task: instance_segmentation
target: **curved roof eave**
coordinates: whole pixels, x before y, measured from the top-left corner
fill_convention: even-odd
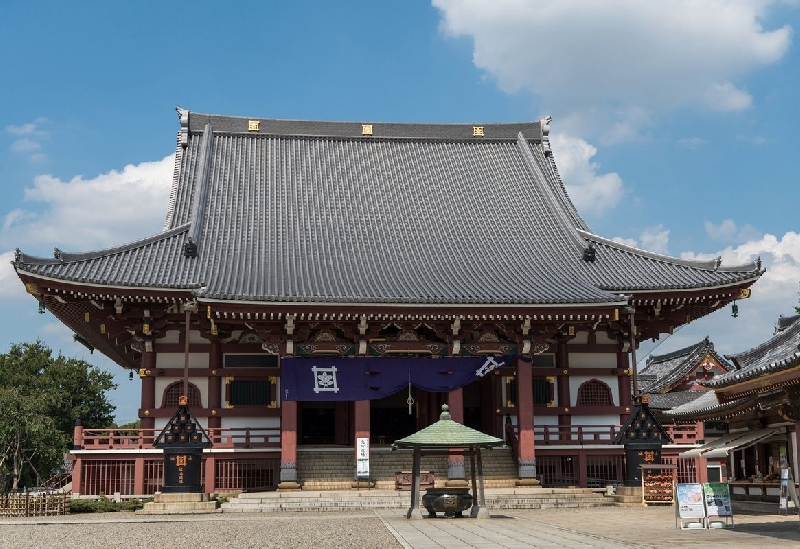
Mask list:
[[[25,254],[18,250],[12,263],[16,268],[19,264],[41,265],[50,265],[92,260],[128,251],[149,245],[158,241],[178,235],[189,230],[191,224],[187,223],[178,227],[147,237],[114,247],[92,251],[82,252],[67,252],[54,248],[54,258],[47,258]]]
[[[747,264],[736,266],[722,266],[719,258],[711,260],[692,260],[675,257],[648,251],[621,243],[615,241],[578,228],[575,230],[586,240],[599,243],[603,245],[643,257],[666,263],[678,265],[705,270],[713,271],[732,272],[752,272],[762,274],[764,271],[761,267],[760,259]]]

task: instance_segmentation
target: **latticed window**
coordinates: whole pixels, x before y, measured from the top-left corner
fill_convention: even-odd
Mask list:
[[[551,399],[551,385],[547,380],[539,379],[533,379],[533,401],[535,405],[547,405]]]
[[[161,408],[172,408],[178,406],[179,398],[183,392],[183,381],[178,381],[172,383],[165,389]],[[201,402],[201,397],[200,392],[196,385],[189,383],[188,386],[188,404],[190,408],[198,408],[202,407]]]
[[[593,379],[584,383],[579,387],[577,397],[577,406],[613,405],[613,400],[610,387],[605,383],[596,379]]]

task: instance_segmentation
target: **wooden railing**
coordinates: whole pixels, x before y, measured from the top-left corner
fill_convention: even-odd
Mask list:
[[[534,426],[534,437],[536,445],[560,445],[613,444],[622,426],[572,425],[568,426],[548,425]],[[83,429],[76,433],[76,443],[84,450],[148,449],[153,447],[152,443],[161,431],[160,429]],[[273,449],[280,448],[280,429],[276,428],[211,428],[206,431],[210,438],[214,448],[230,449],[241,448]],[[663,425],[674,444],[695,444],[698,439],[698,431],[694,424],[688,425]],[[517,426],[513,426],[512,433],[518,437]]]
[[[543,446],[552,445],[613,444],[622,427],[618,425],[614,426],[578,425],[562,426],[554,425],[534,426],[534,436],[535,444]],[[697,427],[693,424],[688,425],[663,425],[674,444],[695,444],[699,437]],[[512,432],[518,437],[518,429],[515,425]]]
[[[152,443],[160,433],[161,429],[82,429],[74,434],[76,443],[83,450],[101,450],[148,449],[153,448]],[[206,430],[214,448],[280,448],[280,428],[244,428],[211,428]]]
[[[613,444],[621,426],[600,426],[592,425],[588,426],[578,425],[563,426],[554,425],[550,426],[534,426],[534,436],[535,444],[540,445],[555,445],[572,444],[576,445],[591,444]]]
[[[28,517],[62,515],[69,514],[71,497],[70,492],[42,492],[40,493],[24,493],[0,494],[0,517]]]

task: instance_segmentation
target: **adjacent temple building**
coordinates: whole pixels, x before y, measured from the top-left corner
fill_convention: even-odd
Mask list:
[[[201,114],[178,108],[180,122],[171,192],[163,232],[109,249],[79,253],[57,250],[51,259],[17,252],[13,265],[29,293],[75,333],[75,338],[141,378],[141,429],[122,432],[75,427],[73,492],[148,494],[160,488],[162,460],[151,442],[172,416],[182,394],[214,445],[204,451],[204,491],[283,488],[353,481],[357,440],[369,439],[373,482],[387,482],[379,466],[392,443],[436,421],[445,402],[454,420],[509,442],[513,466],[507,482],[585,485],[622,479],[622,450],[613,440],[632,409],[637,345],[749,296],[749,288],[763,272],[759,263],[725,267],[718,261],[689,261],[633,248],[594,234],[573,205],[560,178],[549,142],[549,117],[536,122],[501,124],[419,124],[292,121]],[[453,455],[435,473],[437,482],[465,478],[463,458]],[[345,457],[345,478],[336,478],[335,457]],[[318,459],[330,459],[329,467],[310,467]]]

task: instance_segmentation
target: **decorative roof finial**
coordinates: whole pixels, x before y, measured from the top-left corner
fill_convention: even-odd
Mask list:
[[[187,241],[183,247],[183,253],[186,258],[192,259],[197,257],[198,253],[197,245],[190,236]]]

